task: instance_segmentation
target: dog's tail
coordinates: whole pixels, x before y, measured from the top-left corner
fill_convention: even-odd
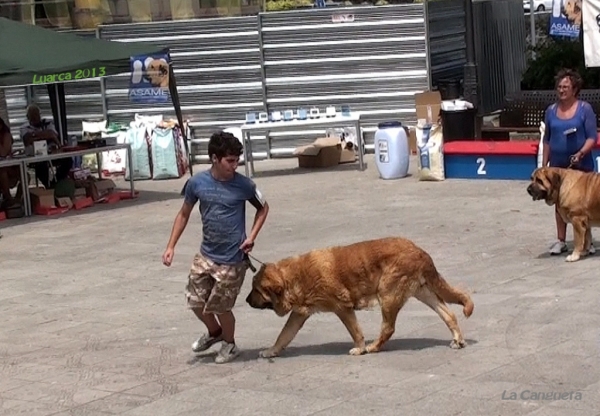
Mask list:
[[[438,278],[432,282],[432,290],[443,300],[448,303],[463,305],[463,312],[466,318],[472,315],[474,308],[474,304],[469,295],[466,293],[450,285],[442,276],[438,274]]]

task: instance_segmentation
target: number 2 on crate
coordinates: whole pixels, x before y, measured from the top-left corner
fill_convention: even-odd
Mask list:
[[[486,162],[485,158],[481,157],[480,157],[476,159],[477,166],[478,164],[477,173],[479,175],[486,175],[487,173],[485,169],[486,163]]]

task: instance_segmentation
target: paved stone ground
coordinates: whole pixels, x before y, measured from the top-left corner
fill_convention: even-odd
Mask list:
[[[211,357],[194,358],[189,347],[203,329],[185,308],[183,291],[189,265],[200,239],[199,215],[196,211],[179,244],[171,269],[162,266],[160,258],[181,200],[178,193],[185,180],[137,183],[141,199],[52,218],[1,222],[0,257],[0,415],[48,415],[304,415],[594,415],[600,413],[599,329],[600,258],[591,257],[574,264],[543,254],[554,237],[553,209],[530,200],[523,182],[470,181],[418,182],[415,176],[395,181],[380,181],[372,156],[367,156],[368,169],[362,173],[349,166],[326,172],[299,172],[293,160],[257,162],[257,182],[272,206],[271,212],[253,254],[265,262],[325,246],[390,235],[410,237],[431,253],[439,269],[452,284],[471,290],[476,307],[473,316],[466,321],[454,305],[469,346],[461,351],[449,349],[450,333],[434,312],[412,299],[401,312],[395,334],[382,353],[357,357],[347,355],[352,339],[334,315],[320,315],[310,319],[283,356],[271,361],[257,359],[258,351],[271,345],[285,321],[271,312],[251,310],[244,302],[250,282],[248,278],[236,307],[238,345],[245,350],[237,362],[216,366]],[[378,309],[358,313],[367,339],[376,337],[381,322]],[[559,393],[580,392],[578,400],[534,400],[527,391]],[[502,400],[513,393],[518,400]]]

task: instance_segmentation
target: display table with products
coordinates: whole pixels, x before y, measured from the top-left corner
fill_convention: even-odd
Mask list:
[[[22,165],[22,170],[26,173],[27,167],[27,165],[42,162],[48,162],[53,160],[70,158],[92,154],[96,154],[100,162],[103,152],[126,149],[126,153],[128,166],[132,166],[132,159],[131,146],[128,142],[124,144],[120,144],[108,146],[91,147],[87,148],[79,146],[73,147],[64,147],[58,151],[46,155],[42,155],[20,158],[19,161]],[[37,188],[29,188],[29,179],[27,174],[24,174],[23,177],[23,183],[25,194],[24,198],[25,204],[25,215],[30,216],[33,212],[32,202],[30,196],[31,189]],[[134,187],[134,181],[130,179],[130,197],[134,198],[136,194]],[[101,168],[98,172],[100,180],[102,177]]]
[[[243,140],[243,149],[245,172],[246,176],[251,177],[255,174],[252,151],[251,134],[255,132],[269,132],[275,130],[281,130],[302,129],[308,127],[322,126],[323,127],[334,127],[348,125],[355,126],[356,132],[357,148],[359,164],[359,170],[364,171],[364,146],[361,129],[360,114],[342,115],[338,114],[334,117],[329,117],[322,115],[316,118],[296,119],[290,120],[272,121],[248,123],[244,124],[240,127]]]

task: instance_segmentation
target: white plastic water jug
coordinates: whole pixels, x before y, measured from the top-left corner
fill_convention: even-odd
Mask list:
[[[409,159],[410,155],[407,134],[399,121],[390,121],[380,123],[374,137],[375,157],[377,168],[382,179],[397,179],[407,176],[409,167]]]

